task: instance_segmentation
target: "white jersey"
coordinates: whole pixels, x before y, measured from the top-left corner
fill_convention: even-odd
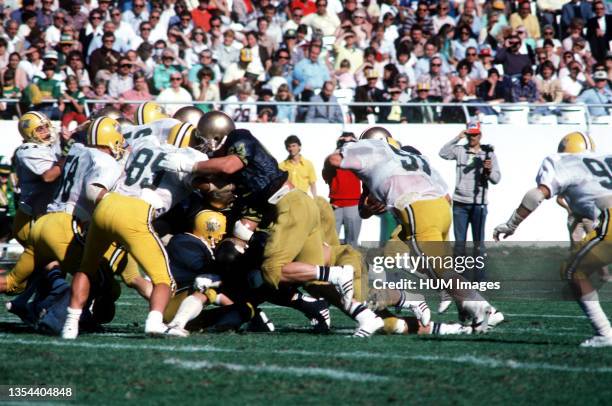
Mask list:
[[[96,149],[87,147],[79,143],[75,143],[71,148],[66,160],[61,179],[61,183],[57,190],[53,201],[47,208],[47,212],[66,212],[74,215],[84,222],[88,222],[93,212],[95,203],[86,197],[86,187],[91,184],[97,184],[110,190],[122,173],[122,166],[110,155]]]
[[[166,142],[170,131],[174,126],[181,123],[180,121],[172,118],[165,119],[160,119],[148,124],[140,125],[135,125],[125,124],[121,126],[121,131],[126,141],[129,145],[133,145],[134,142],[139,139],[146,136],[154,136],[162,143]]]
[[[537,184],[546,186],[553,196],[560,195],[564,197],[574,215],[581,218],[597,219],[601,210],[608,208],[612,199],[612,155],[607,155],[588,152],[579,154],[561,153],[551,155],[544,159],[536,178]]]
[[[44,182],[41,175],[53,167],[58,160],[58,156],[55,151],[55,146],[50,146],[33,143],[24,143],[18,147],[15,153],[16,161],[16,171],[21,191],[19,203],[20,210],[27,214],[35,217],[44,213],[47,206],[51,201],[59,181],[55,181],[50,183]]]
[[[154,207],[157,216],[166,212],[189,195],[192,190],[191,183],[194,175],[190,174],[165,171],[158,165],[167,153],[178,153],[196,162],[208,159],[206,155],[191,148],[178,148],[165,142],[161,143],[155,136],[141,138],[134,142],[132,151],[127,161],[124,173],[117,182],[113,190],[121,195],[136,197],[144,200]]]
[[[423,156],[392,148],[386,141],[370,139],[344,145],[340,152],[343,157],[340,168],[353,170],[368,188],[375,198],[385,203],[389,207],[399,207],[414,201],[439,198],[447,194],[447,186],[437,171],[431,168],[427,159]]]

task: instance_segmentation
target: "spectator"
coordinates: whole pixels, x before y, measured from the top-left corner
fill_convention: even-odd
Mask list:
[[[137,72],[133,74],[133,88],[126,90],[119,95],[122,105],[121,109],[123,116],[131,120],[134,117],[138,104],[130,103],[123,103],[123,100],[130,101],[141,101],[143,102],[151,100],[153,98],[149,91],[145,76],[143,72]]]
[[[476,81],[472,79],[470,75],[471,71],[471,67],[470,63],[465,60],[463,60],[458,63],[457,68],[457,75],[452,77],[450,81],[453,89],[458,85],[462,85],[467,95],[471,96],[475,96],[476,86]]]
[[[293,65],[291,62],[291,54],[289,48],[280,48],[277,52],[275,58],[275,64],[281,68],[281,74],[284,78],[288,78],[290,79],[293,73]]]
[[[183,81],[183,77],[181,73],[177,71],[175,71],[170,74],[170,87],[165,89],[160,92],[156,99],[159,102],[163,105],[165,103],[172,102],[174,103],[166,105],[166,112],[172,117],[176,111],[183,107],[190,105],[193,100],[192,96],[186,89],[182,87]],[[178,104],[182,102],[186,104]]]
[[[264,77],[265,70],[268,69],[271,64],[271,58],[270,54],[266,48],[259,45],[259,34],[255,31],[246,33],[246,48],[249,49],[252,55],[252,60],[249,66],[249,71],[259,76]]]
[[[255,122],[257,118],[255,100],[252,96],[253,91],[251,86],[247,81],[245,83],[238,85],[236,90],[236,94],[229,96],[225,101],[228,103],[224,105],[223,111],[228,115],[236,122]]]
[[[312,90],[321,88],[324,82],[330,79],[329,71],[326,65],[318,60],[321,52],[321,47],[316,45],[311,45],[308,49],[308,57],[300,61],[295,67],[293,74],[294,93],[300,93],[307,88]]]
[[[44,78],[43,67],[44,63],[42,59],[41,50],[36,47],[30,47],[25,53],[27,59],[20,61],[16,71],[16,77],[15,75],[16,85],[22,90],[29,84],[33,82],[34,78]]]
[[[172,74],[176,72],[180,73],[178,69],[174,64],[175,60],[175,55],[171,49],[166,48],[162,51],[161,60],[162,64],[156,65],[154,70],[153,77],[153,83],[156,91],[160,92],[169,87],[171,83],[170,79]]]
[[[363,64],[363,51],[357,46],[355,33],[350,28],[337,38],[335,45],[336,58],[335,69],[339,69],[342,61],[347,60],[351,66],[350,73],[354,74],[357,68]]]
[[[46,42],[49,46],[54,47],[58,44],[61,38],[61,31],[65,24],[66,13],[64,9],[58,9],[53,13],[52,24],[47,27],[45,31],[45,38]]]
[[[536,46],[539,47],[544,47],[544,41],[548,40],[552,42],[553,46],[553,48],[555,48],[559,49],[562,45],[559,39],[555,38],[555,30],[552,25],[546,25],[543,27],[542,34],[542,38],[541,38],[536,42]]]
[[[135,0],[132,4],[132,8],[125,11],[122,16],[122,20],[130,25],[134,32],[139,32],[142,23],[149,21],[149,13],[147,9],[145,0]]]
[[[267,87],[263,87],[259,92],[258,102],[272,103],[273,104],[261,105],[257,106],[258,121],[262,122],[263,110],[267,110],[265,116],[266,122],[276,121],[277,107],[273,102],[274,95],[271,89]]]
[[[483,81],[477,88],[477,96],[481,99],[488,102],[493,103],[500,103],[505,101],[506,95],[506,90],[505,90],[498,71],[496,68],[491,68],[488,72],[487,80]]]
[[[70,4],[71,4],[70,9],[66,18],[66,24],[72,27],[76,31],[74,32],[79,32],[85,25],[88,18],[88,14],[82,10],[83,0],[72,0]]]
[[[1,97],[6,98],[14,98],[19,99],[21,96],[21,91],[15,84],[15,68],[9,67],[2,71],[2,93]],[[0,118],[7,120],[11,120],[20,115],[16,104],[12,103],[0,103]]]
[[[433,27],[433,23],[432,18],[429,14],[429,3],[424,0],[420,0],[418,3],[416,12],[408,14],[405,18],[403,26],[404,31],[411,31],[416,24],[423,34],[428,36],[436,34]]]
[[[296,188],[301,190],[306,193],[310,191],[313,197],[317,197],[316,184],[316,176],[313,164],[301,155],[301,141],[296,135],[290,135],[284,142],[287,151],[290,155],[285,160],[279,163],[279,168],[289,174],[288,179]]]
[[[430,86],[428,82],[423,83],[418,83],[416,90],[417,96],[410,102],[417,103],[422,103],[422,106],[412,106],[408,108],[408,123],[433,123],[437,121],[437,114],[434,108],[429,104],[435,101],[435,99],[429,96]]]
[[[468,225],[472,231],[472,239],[475,243],[476,250],[481,248],[479,243],[485,241],[485,226],[487,214],[488,196],[488,189],[489,183],[496,184],[501,180],[501,174],[496,156],[491,147],[480,143],[482,136],[479,123],[469,123],[467,129],[442,147],[439,153],[440,157],[446,160],[456,160],[456,176],[455,189],[453,197],[453,219],[455,242],[464,243],[459,245],[457,255],[464,255]],[[458,142],[467,137],[468,143],[463,145],[457,145]]]
[[[209,10],[209,0],[198,0],[198,6],[191,11],[192,20],[195,26],[202,29],[206,32],[210,31],[210,20],[212,16]]]
[[[378,77],[378,72],[374,69],[367,69],[366,74],[367,84],[356,87],[354,102],[379,102],[384,101],[384,95],[382,90],[377,87]],[[355,116],[355,121],[358,123],[363,123],[373,121],[377,108],[374,104],[369,106],[352,106],[352,109]]]
[[[467,110],[464,110],[463,106],[444,106],[440,114],[440,119],[442,123],[466,123],[466,114]],[[449,101],[452,103],[465,103],[466,89],[460,84],[458,84],[453,87],[453,98]]]
[[[122,14],[120,9],[115,7],[110,10],[111,21],[115,28],[114,33],[117,38],[121,38],[124,42],[127,48],[127,49],[134,50],[142,42],[137,40],[138,36],[130,24],[123,20],[122,19]]]
[[[203,51],[209,51],[211,60],[210,59],[209,63],[213,62],[212,51],[207,44],[207,39],[206,34],[201,28],[197,28],[191,31],[191,40],[189,41],[189,45],[185,51],[185,59],[187,66],[192,68],[201,61]],[[220,78],[220,69],[216,77],[218,81]]]
[[[577,97],[581,92],[584,86],[584,81],[580,77],[582,72],[580,64],[576,61],[572,61],[569,65],[568,69],[570,74],[561,78],[561,86],[564,94],[563,99],[567,102],[574,103]]]
[[[511,99],[512,102],[525,102],[534,103],[539,101],[539,96],[537,86],[533,78],[533,72],[532,67],[528,66],[522,69],[520,80],[516,81],[512,86]]]
[[[128,58],[122,57],[117,64],[117,72],[112,75],[109,81],[108,86],[108,94],[112,97],[117,98],[121,94],[133,88],[134,84],[132,75],[131,73],[132,65]]]
[[[419,80],[420,82],[429,84],[430,91],[428,96],[437,100],[445,102],[450,99],[452,91],[450,81],[447,76],[442,74],[442,59],[436,56],[430,59],[430,67],[429,74],[423,75]]]
[[[230,65],[239,61],[240,47],[236,44],[235,39],[235,34],[233,30],[229,29],[223,33],[223,42],[217,46],[214,50],[216,59],[222,71],[226,71]]]
[[[518,11],[514,13],[510,16],[510,24],[515,31],[519,26],[524,26],[530,38],[536,40],[541,37],[540,26],[537,17],[531,14],[531,2],[528,0],[524,0],[518,3]]]
[[[23,46],[23,38],[17,35],[19,26],[17,22],[13,20],[6,21],[5,30],[5,38],[8,43],[8,51],[10,52],[21,51]]]
[[[545,61],[541,66],[541,73],[539,78],[536,78],[536,82],[540,98],[539,102],[548,102],[561,103],[563,100],[563,92],[560,80],[555,75],[555,69],[553,63],[550,61]]]
[[[402,91],[399,87],[390,87],[388,90],[390,96],[390,100],[391,106],[387,105],[380,107],[379,122],[388,123],[394,123],[398,124],[407,122],[408,112],[407,106],[402,106],[400,99]]]
[[[275,64],[270,68],[269,73],[269,78],[267,82],[266,81],[266,86],[270,88],[275,95],[279,86],[283,84],[288,84],[287,79],[283,75],[281,65]]]
[[[455,21],[449,14],[450,9],[450,5],[447,0],[443,0],[438,3],[437,8],[437,14],[432,18],[433,28],[433,33],[438,33],[443,25],[448,24],[451,26],[455,26]]]
[[[452,53],[453,57],[457,60],[461,60],[465,58],[468,48],[473,48],[475,54],[478,45],[475,39],[471,37],[471,27],[464,25],[457,28],[457,30],[459,33],[459,38],[452,41]]]
[[[104,108],[116,100],[107,94],[107,81],[100,79],[95,81],[93,90],[86,94],[88,100],[89,99],[100,100],[100,102],[94,104],[90,108],[91,114],[94,115],[98,111]]]
[[[195,106],[205,112],[207,112],[212,110],[217,107],[216,102],[220,101],[220,91],[218,85],[214,83],[215,73],[210,67],[205,66],[200,69],[192,92],[195,100],[199,102],[210,102],[208,103],[199,103]]]
[[[591,5],[588,1],[580,0],[571,0],[571,1],[563,5],[562,9],[561,26],[562,32],[560,37],[565,37],[568,29],[573,21],[579,19],[583,21],[587,21],[593,17],[593,11]]]
[[[326,81],[323,85],[320,94],[313,97],[309,100],[313,103],[322,102],[326,104],[308,106],[308,110],[306,118],[306,122],[313,123],[343,123],[343,115],[337,100],[333,93],[335,87],[332,81]]]
[[[67,56],[67,66],[65,66],[65,76],[73,75],[77,78],[79,87],[86,93],[90,90],[92,84],[89,75],[88,71],[84,67],[84,63],[80,52],[76,51],[71,51]]]
[[[329,195],[330,203],[333,207],[337,233],[339,233],[344,226],[344,243],[357,247],[362,221],[358,209],[359,200],[361,195],[361,182],[357,176],[351,171],[343,169],[324,169],[322,175],[324,180],[329,186]],[[341,148],[345,143],[358,141],[352,132],[345,132],[338,138],[336,147]]]
[[[309,14],[302,18],[301,23],[310,27],[315,31],[320,30],[323,36],[333,36],[336,30],[340,25],[340,20],[336,14],[327,10],[327,0],[316,0],[316,13]]]
[[[211,50],[205,49],[200,53],[199,58],[199,62],[193,65],[189,72],[189,77],[188,75],[189,82],[193,85],[197,85],[197,76],[199,72],[203,67],[207,67],[213,72],[212,83],[217,84],[221,77],[221,70],[219,66],[214,62],[213,58],[213,54]]]
[[[86,57],[90,58],[91,54],[95,49],[99,48],[101,44],[99,44],[94,48],[90,50],[90,46],[94,39],[99,37],[101,39],[104,33],[102,22],[103,22],[103,18],[102,13],[100,9],[94,9],[89,15],[88,19],[89,21],[84,28],[79,31],[79,41],[82,45],[82,49]]]
[[[75,76],[68,76],[65,81],[66,91],[61,95],[59,103],[59,109],[62,114],[62,127],[68,129],[70,123],[74,121],[77,125],[81,124],[87,120],[85,113],[85,95],[79,90],[78,81]]]
[[[593,57],[599,62],[603,62],[604,59],[607,53],[610,49],[610,42],[612,39],[612,15],[606,14],[606,7],[603,1],[599,0],[593,3],[593,9],[595,16],[588,20],[586,25],[587,31],[586,37],[589,43]]]
[[[151,38],[152,25],[148,21],[144,21],[146,22],[141,23],[139,28],[138,35],[135,39],[131,44],[134,49],[138,50],[142,44],[152,45],[154,44]]]
[[[42,97],[42,102],[36,106],[36,111],[39,111],[43,113],[52,120],[58,120],[60,117],[60,112],[57,106],[57,101],[61,96],[61,85],[59,81],[53,78],[55,74],[54,65],[48,62],[46,62],[43,67],[43,71],[46,77],[42,78],[36,78],[34,84],[39,90]]]
[[[277,107],[277,116],[276,121],[282,123],[292,123],[296,121],[296,109],[294,105],[283,105],[279,104]],[[278,88],[276,93],[275,100],[281,102],[290,102],[294,100],[287,84],[281,84]]]
[[[0,156],[0,243],[7,243],[12,237],[12,228],[16,212],[16,197],[15,186],[11,178],[11,173],[12,171],[10,161],[6,156]]]
[[[344,59],[339,63],[339,69],[335,73],[335,81],[337,82],[340,89],[355,89],[357,85],[354,75],[350,73],[351,69],[351,65],[348,60]]]
[[[96,78],[97,73],[101,70],[110,70],[110,67],[116,65],[120,58],[120,53],[113,49],[115,38],[113,33],[108,32],[103,34],[102,47],[98,48],[91,54],[89,70],[90,77]]]
[[[221,94],[222,98],[236,93],[237,86],[246,82],[246,72],[248,67],[253,60],[253,56],[249,48],[240,49],[240,56],[239,61],[230,65],[225,71],[221,85]]]
[[[506,39],[504,43],[504,48],[499,49],[494,63],[503,65],[504,73],[511,76],[517,75],[521,73],[523,68],[532,64],[532,62],[529,56],[519,52],[521,47],[521,40],[518,36],[513,34]]]
[[[604,71],[596,71],[593,75],[593,79],[595,83],[595,86],[584,91],[577,99],[577,101],[588,105],[591,104],[612,104],[612,92],[608,85],[608,74]],[[590,115],[595,117],[608,116],[609,112],[607,108],[599,106],[589,107],[589,111]]]

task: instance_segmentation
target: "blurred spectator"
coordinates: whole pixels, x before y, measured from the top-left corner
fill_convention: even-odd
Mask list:
[[[190,83],[197,86],[197,76],[200,70],[204,67],[209,68],[213,73],[212,83],[217,84],[221,78],[221,70],[219,66],[214,62],[213,58],[213,54],[211,50],[205,49],[200,53],[199,58],[199,62],[193,65],[189,72],[188,78]]]
[[[577,101],[588,105],[591,104],[612,104],[612,92],[608,85],[608,74],[604,71],[596,71],[593,75],[595,86],[584,91],[577,99]],[[589,112],[592,117],[605,116],[609,115],[608,109],[604,107],[599,106],[595,107],[589,107]]]
[[[452,26],[456,25],[455,24],[455,20],[449,15],[450,8],[450,4],[447,0],[443,0],[438,3],[437,8],[437,14],[432,18],[433,28],[433,33],[438,33],[443,25],[448,24]]]
[[[404,31],[411,31],[416,24],[421,29],[423,34],[428,35],[435,34],[433,26],[433,21],[429,14],[429,2],[422,0],[418,2],[416,13],[408,13],[404,20],[403,27]]]
[[[561,25],[562,31],[561,36],[565,37],[568,28],[574,20],[579,19],[585,21],[589,20],[593,15],[591,4],[587,1],[581,0],[572,0],[564,4],[562,8]]]
[[[590,45],[593,57],[599,62],[603,61],[607,53],[610,49],[610,42],[612,39],[612,15],[606,14],[606,7],[604,2],[600,0],[593,2],[593,9],[595,16],[588,20],[586,26],[587,30],[586,37]]]
[[[235,41],[235,34],[233,30],[229,29],[223,33],[223,42],[214,48],[215,56],[217,62],[222,70],[223,71],[227,70],[231,64],[238,62],[240,53],[240,46]]]
[[[477,88],[477,96],[484,101],[496,103],[500,103],[504,101],[506,97],[506,91],[503,86],[498,70],[492,67],[488,72],[488,76],[486,80],[481,83]]]
[[[322,175],[324,180],[329,186],[329,195],[330,203],[334,209],[334,215],[336,222],[336,230],[339,234],[343,226],[344,227],[345,243],[357,247],[362,221],[358,209],[359,200],[361,195],[361,181],[352,171],[343,169],[324,169]],[[346,142],[357,142],[355,135],[351,132],[345,132],[338,138],[336,147],[341,148]]]
[[[103,34],[102,41],[102,46],[91,53],[89,70],[90,76],[95,79],[97,74],[101,70],[108,70],[118,62],[120,58],[120,55],[113,47],[115,41],[115,37],[113,33],[108,32]]]
[[[429,97],[430,97],[436,100],[445,102],[450,99],[452,91],[450,81],[447,76],[442,74],[442,59],[438,56],[431,58],[429,73],[424,75],[419,78],[419,82],[425,83],[429,83]]]
[[[470,75],[471,71],[471,65],[465,60],[461,60],[457,65],[457,75],[452,77],[450,81],[453,89],[454,89],[456,85],[462,85],[466,92],[470,96],[474,96],[476,89],[476,81],[472,79]]]
[[[206,34],[201,28],[197,28],[192,30],[190,36],[192,37],[186,45],[185,56],[184,58],[187,65],[193,68],[193,66],[201,62],[202,57],[204,51],[208,51],[210,55],[210,61],[208,61],[209,65],[213,61],[213,57],[212,52],[207,44],[207,39]],[[220,78],[220,69],[216,78],[218,81]]]
[[[399,73],[397,68],[395,64],[389,63],[384,66],[383,71],[383,76],[382,80],[383,88],[386,93],[390,87],[394,87],[396,83],[397,77]]]
[[[67,76],[72,75],[76,77],[78,81],[79,86],[83,91],[87,92],[91,86],[91,83],[88,71],[84,67],[84,63],[81,54],[77,51],[71,51],[67,56],[67,65],[65,68],[65,75]]]
[[[268,73],[269,74],[269,78],[266,84],[266,86],[270,88],[274,94],[276,94],[278,87],[283,84],[288,84],[287,79],[283,75],[281,66],[275,63],[270,69]]]
[[[228,103],[223,106],[223,111],[231,117],[236,122],[255,122],[257,118],[256,107],[253,103],[255,100],[252,96],[253,91],[251,85],[247,82],[237,86],[236,93],[224,100]],[[247,105],[242,103],[247,102]]]
[[[363,64],[363,51],[357,46],[355,33],[351,29],[349,24],[348,30],[345,30],[343,34],[337,38],[335,45],[336,60],[335,65],[335,69],[339,69],[342,61],[347,60],[351,68],[350,67],[349,73],[354,74],[357,68]]]
[[[302,18],[301,23],[311,27],[315,31],[320,30],[323,36],[332,36],[340,25],[340,20],[336,14],[327,10],[327,0],[316,0],[316,13],[309,14]]]
[[[167,48],[162,51],[161,60],[162,64],[156,64],[153,75],[153,83],[155,88],[158,93],[169,87],[171,83],[170,82],[171,75],[176,72],[180,73],[178,68],[174,64],[175,60],[175,56],[172,50]]]
[[[418,83],[416,89],[416,98],[410,101],[413,103],[422,103],[422,106],[412,106],[408,108],[408,123],[433,123],[437,121],[437,114],[434,107],[428,104],[436,100],[429,96],[430,88],[430,84],[426,82],[424,83]]]
[[[212,16],[209,10],[209,0],[198,0],[198,6],[191,11],[192,20],[195,26],[202,29],[206,32],[210,31],[210,20]]]
[[[133,88],[134,84],[133,79],[131,72],[132,65],[128,58],[120,58],[117,64],[117,71],[111,77],[108,84],[108,94],[112,97],[117,98],[121,94]]]
[[[312,90],[321,88],[324,82],[330,79],[329,71],[326,65],[318,60],[321,52],[321,47],[319,46],[311,45],[308,49],[308,56],[299,62],[295,67],[293,73],[293,77],[294,93],[300,93],[307,88]]]
[[[379,122],[388,123],[403,123],[407,122],[408,113],[408,109],[406,106],[402,106],[400,98],[402,92],[399,87],[390,87],[388,90],[390,97],[389,102],[393,104],[391,106],[387,105],[380,107]]]
[[[316,185],[316,176],[312,162],[305,158],[301,154],[301,141],[296,135],[291,135],[284,140],[285,147],[289,155],[285,160],[279,163],[279,168],[283,171],[288,172],[288,179],[296,188],[301,190],[306,193],[310,191],[313,197],[317,196]]]
[[[453,57],[457,60],[461,60],[465,58],[468,48],[473,48],[475,54],[478,45],[475,39],[471,37],[472,33],[470,27],[465,25],[460,26],[456,29],[459,33],[459,38],[452,41],[452,53]]]
[[[109,10],[111,18],[111,21],[115,28],[114,33],[117,38],[121,38],[124,42],[126,46],[125,50],[129,49],[134,50],[139,45],[141,41],[138,41],[136,33],[130,24],[122,20],[122,15],[121,11],[117,6]]]
[[[560,48],[562,43],[558,40],[560,39],[555,38],[555,30],[553,26],[554,25],[544,25],[542,33],[542,37],[536,42],[536,46],[539,47],[543,47],[544,45],[544,41],[549,40],[553,43],[553,48]]]
[[[335,73],[335,79],[340,89],[354,89],[357,85],[354,75],[351,72],[351,65],[348,60],[344,59],[339,63],[339,69]]]
[[[441,122],[446,123],[466,123],[466,110],[464,110],[463,106],[443,106],[440,115]],[[465,103],[466,89],[460,84],[458,84],[453,87],[453,98],[449,101],[452,103]]]
[[[44,63],[42,59],[41,50],[36,47],[31,47],[25,52],[26,56],[26,60],[21,60],[17,68],[15,78],[17,86],[22,90],[37,77],[40,78],[44,77],[43,68]]]
[[[583,35],[584,25],[584,21],[581,19],[576,19],[571,22],[569,29],[569,35],[564,38],[562,42],[563,49],[566,51],[572,51],[573,46],[577,41],[579,39],[584,39]],[[590,51],[590,46],[585,45],[586,51]]]
[[[132,8],[125,11],[122,16],[122,20],[129,24],[135,32],[139,32],[139,29],[142,23],[149,20],[149,13],[146,7],[146,0],[134,0],[132,4]]]
[[[365,85],[359,86],[356,89],[354,100],[356,102],[379,102],[384,101],[384,95],[382,90],[377,87],[378,77],[377,71],[373,69],[367,69],[366,76],[367,82]],[[358,123],[365,123],[373,120],[372,116],[369,120],[368,116],[376,115],[377,106],[373,105],[368,106],[352,106],[352,110],[355,116],[355,121]]]
[[[532,67],[528,66],[522,69],[520,80],[515,81],[512,88],[511,97],[511,102],[525,102],[534,103],[539,101],[539,96],[537,87],[535,82],[533,79],[533,72]]]
[[[153,96],[150,94],[144,73],[140,72],[136,72],[133,76],[133,88],[127,89],[119,95],[120,100],[135,101],[147,101],[152,100]],[[126,103],[122,105],[121,110],[124,116],[129,119],[132,120],[139,104]]]
[[[519,53],[521,46],[521,39],[516,35],[510,35],[504,42],[504,47],[498,50],[494,63],[503,65],[504,74],[512,76],[520,74],[523,68],[532,64],[532,62],[529,55]]]
[[[306,122],[319,123],[343,123],[343,115],[337,100],[333,93],[335,87],[333,82],[327,80],[323,85],[321,92],[310,99],[312,103],[322,102],[326,104],[308,106],[308,110],[306,118]]]
[[[11,178],[11,173],[12,171],[10,161],[6,156],[0,156],[0,243],[6,243],[11,239],[13,222],[16,214],[16,205],[15,186]]]
[[[90,58],[91,54],[95,49],[99,48],[100,44],[99,43],[97,47],[90,50],[90,46],[94,39],[98,38],[102,39],[102,35],[104,34],[103,25],[102,26],[103,20],[102,11],[99,9],[93,9],[88,18],[89,22],[85,26],[85,27],[79,30],[79,42],[81,42],[86,57]]]
[[[58,44],[61,38],[61,31],[65,24],[66,13],[64,9],[58,9],[53,12],[52,19],[52,24],[47,27],[44,32],[46,42],[49,46],[54,47]]]
[[[263,109],[269,110],[266,113],[266,122],[276,121],[275,120],[277,112],[277,106],[273,104],[271,105],[267,104],[265,105],[257,105],[257,112],[259,120],[257,121],[261,121]],[[260,102],[272,103],[274,95],[271,89],[265,87],[260,90],[258,100]]]
[[[169,102],[175,102],[172,104],[165,105],[167,113],[172,117],[176,111],[183,107],[190,105],[193,100],[192,95],[186,89],[182,87],[183,81],[183,77],[181,73],[177,71],[175,71],[170,74],[170,87],[165,89],[160,92],[156,99],[161,104]],[[181,102],[186,104],[178,104]]]
[[[93,114],[99,110],[103,109],[105,107],[116,100],[107,94],[107,84],[105,80],[99,79],[94,82],[93,90],[85,94],[88,99],[100,100],[102,102],[90,105],[90,112]]]
[[[250,49],[245,48],[240,51],[240,57],[238,62],[235,62],[229,65],[224,74],[221,85],[221,94],[222,98],[232,95],[236,93],[237,86],[246,82],[246,78],[245,77],[247,69],[253,59]]]
[[[549,61],[545,61],[541,66],[541,76],[536,78],[536,84],[537,84],[541,102],[552,102],[559,103],[563,101],[563,92],[560,80],[555,75],[554,65]]]
[[[85,95],[79,90],[78,81],[75,76],[68,76],[65,81],[66,91],[60,96],[59,105],[59,109],[62,114],[62,118],[61,120],[63,128],[69,128],[69,124],[74,121],[78,125],[88,120],[85,114]]]
[[[527,31],[528,36],[535,40],[539,39],[541,36],[540,26],[537,17],[531,13],[531,2],[528,0],[524,0],[518,3],[518,11],[514,13],[510,16],[510,24],[513,29],[517,29],[519,26],[523,26]]]
[[[567,102],[574,103],[577,97],[581,92],[584,86],[584,81],[580,79],[580,75],[582,72],[580,64],[576,61],[572,61],[568,67],[569,74],[561,79],[561,86],[564,94],[563,99]]]
[[[262,77],[266,69],[268,69],[271,63],[271,56],[267,49],[259,44],[259,34],[254,31],[245,34],[246,36],[246,47],[251,52],[252,58],[250,65],[249,63],[248,71]]]
[[[15,68],[9,67],[2,71],[1,81],[2,79],[2,98],[14,98],[19,99],[21,96],[21,91],[15,84]],[[0,103],[0,117],[6,120],[10,120],[20,115],[16,104],[12,103]]]
[[[293,105],[280,105],[280,103],[277,107],[277,117],[276,121],[283,123],[292,123],[296,121],[296,107]],[[292,95],[287,84],[283,84],[278,87],[277,92],[275,98],[276,101],[285,102],[291,102],[293,99]]]
[[[216,106],[216,102],[220,101],[220,91],[218,85],[214,83],[215,73],[210,67],[203,66],[198,73],[197,79],[194,83],[192,91],[195,101],[202,102],[210,102],[205,104],[201,103],[195,104],[198,108],[205,112],[211,111]]]
[[[60,112],[56,103],[56,100],[60,98],[61,94],[61,85],[59,81],[53,78],[54,74],[54,65],[48,62],[43,66],[43,70],[45,77],[43,78],[36,78],[34,84],[39,90],[42,97],[42,102],[36,106],[36,110],[41,112],[46,115],[52,120],[58,120],[60,117]]]

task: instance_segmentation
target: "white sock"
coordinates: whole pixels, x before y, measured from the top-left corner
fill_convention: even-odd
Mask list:
[[[597,334],[605,336],[612,334],[612,329],[610,323],[599,302],[598,298],[598,294],[595,290],[582,296],[579,300],[579,304],[589,319]]]
[[[344,267],[342,266],[330,266],[329,269],[329,274],[328,281],[332,283],[337,283],[335,282],[339,281],[344,271]]]
[[[75,320],[78,322],[82,313],[82,309],[76,309],[69,307],[67,309],[67,319],[70,319]]]
[[[456,323],[452,324],[433,322],[431,325],[431,329],[430,334],[435,335],[439,335],[458,334],[462,327],[460,324]]]
[[[149,312],[146,320],[146,324],[149,325],[159,325],[163,324],[163,314],[160,312],[154,310]]]
[[[197,298],[193,296],[189,296],[182,301],[178,310],[171,324],[179,327],[184,328],[187,323],[191,320],[198,316],[201,312],[203,308],[202,302]]]

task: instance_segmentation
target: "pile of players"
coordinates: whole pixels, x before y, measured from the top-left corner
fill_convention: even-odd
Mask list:
[[[429,309],[421,298],[397,290],[372,291],[366,299],[361,255],[353,247],[339,244],[331,207],[323,198],[313,199],[293,186],[272,156],[248,130],[236,129],[232,119],[220,112],[203,113],[189,106],[169,118],[158,104],[147,102],[137,108],[134,123],[118,120],[106,111],[57,141],[48,118],[37,112],[25,113],[19,121],[19,130],[25,141],[14,153],[22,192],[15,222],[16,237],[25,249],[14,268],[0,277],[0,291],[19,295],[6,306],[37,329],[74,340],[81,331],[111,320],[120,289],[113,275],[118,275],[150,303],[144,331],[150,335],[188,336],[190,331],[238,329],[246,325],[248,329],[270,331],[275,327],[257,306],[265,301],[295,309],[305,315],[317,333],[330,331],[329,303],[337,307],[358,323],[354,336],[367,337],[381,330],[391,333],[448,334],[483,332],[504,320],[503,315],[474,290],[450,289],[463,323],[450,324],[431,322]],[[401,223],[403,240],[414,254],[435,255],[425,242],[446,240],[450,224],[450,207],[445,183],[426,158],[410,147],[402,148],[384,128],[374,127],[365,131],[358,142],[349,142],[327,158],[325,170],[353,169],[366,185],[361,205],[363,215],[392,210]],[[510,234],[543,198],[565,191],[556,184],[545,196],[530,191],[508,223],[497,228],[496,233]],[[462,279],[458,273],[423,268],[422,278]],[[386,307],[411,310],[415,317],[394,317]],[[611,334],[599,328],[596,341],[603,344]],[[601,218],[599,239],[608,239],[607,228],[602,226]],[[71,287],[65,282],[65,273],[73,274]],[[574,136],[564,143],[577,144]],[[597,172],[590,177],[597,182]]]

